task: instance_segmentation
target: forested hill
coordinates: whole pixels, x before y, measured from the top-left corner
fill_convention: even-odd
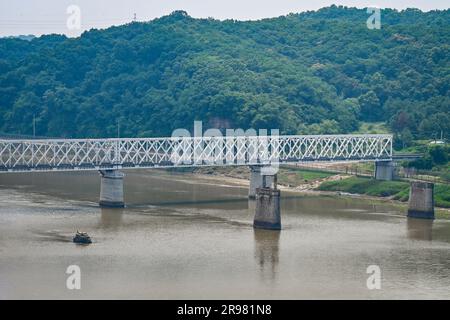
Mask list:
[[[136,22],[103,30],[90,30],[77,39],[52,34],[28,41],[17,39],[0,39],[0,131],[18,134],[31,134],[36,117],[36,135],[68,137],[115,137],[119,121],[121,136],[167,136],[176,128],[192,128],[194,120],[204,120],[204,126],[240,128],[279,128],[284,133],[345,133],[357,130],[361,121],[385,121],[399,137],[428,137],[442,130],[448,138],[450,133],[450,10],[425,12],[414,9],[404,11],[382,10],[381,30],[367,28],[366,21],[369,16],[365,10],[332,6],[321,10],[256,21],[194,19],[182,10],[146,23]]]

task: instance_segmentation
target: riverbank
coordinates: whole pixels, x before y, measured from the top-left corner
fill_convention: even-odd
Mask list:
[[[382,181],[373,179],[369,177],[358,177],[342,174],[317,170],[312,170],[290,166],[286,167],[282,166],[279,170],[278,175],[278,185],[281,190],[289,192],[293,192],[306,193],[310,195],[336,195],[348,197],[355,197],[385,202],[393,203],[402,207],[406,208],[409,195],[409,183],[405,181]],[[218,178],[218,176],[226,182],[238,185],[248,185],[249,168],[245,167],[226,167],[214,168],[199,168],[192,170],[192,173],[206,177]],[[450,186],[442,184],[435,184],[435,194],[436,218],[441,219],[450,219]]]
[[[336,191],[361,194],[379,197],[387,197],[404,202],[408,201],[409,195],[409,182],[405,181],[385,181],[377,180],[366,177],[356,177],[352,176],[345,179],[333,181],[326,181],[320,184],[317,189],[321,191]],[[435,200],[435,207],[450,208],[450,186],[443,184],[435,184],[434,196]]]

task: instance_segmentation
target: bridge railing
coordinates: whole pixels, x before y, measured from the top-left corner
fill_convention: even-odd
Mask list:
[[[103,139],[56,139],[34,140],[0,140],[0,171],[59,170],[92,170],[112,168],[194,166],[217,165],[238,165],[277,164],[287,162],[316,161],[367,160],[387,160],[392,158],[392,135],[328,135],[312,136],[254,136],[143,138]]]

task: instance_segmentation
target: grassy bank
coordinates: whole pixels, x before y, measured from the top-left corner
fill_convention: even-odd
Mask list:
[[[281,167],[278,173],[278,182],[283,185],[296,187],[303,184],[308,183],[330,177],[334,175],[334,173],[326,172],[318,170],[312,170],[300,169],[293,167]]]
[[[285,166],[279,167],[278,176],[278,184],[291,187],[296,187],[314,182],[335,175],[335,173],[311,169],[300,169],[295,167]],[[246,166],[240,166],[238,167],[208,167],[191,169],[189,168],[182,171],[185,172],[190,172],[213,175],[222,175],[224,176],[242,179],[248,179],[250,174],[249,168]]]
[[[407,201],[409,196],[409,183],[402,181],[384,181],[363,177],[351,177],[342,180],[328,181],[322,183],[317,189],[323,191],[339,191],[357,194],[362,194],[381,197],[391,197],[396,200]],[[439,207],[450,208],[450,185],[436,184],[435,187],[435,205]]]

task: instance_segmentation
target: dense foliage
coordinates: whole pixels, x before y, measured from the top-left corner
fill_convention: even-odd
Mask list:
[[[0,38],[0,132],[31,134],[35,117],[36,134],[42,136],[77,137],[115,137],[119,122],[121,136],[167,136],[176,128],[192,128],[193,120],[204,120],[205,126],[241,128],[279,128],[284,133],[344,133],[357,130],[360,122],[385,121],[400,140],[431,137],[442,133],[448,138],[450,134],[450,10],[425,12],[414,9],[399,11],[387,9],[382,11],[382,29],[369,30],[366,25],[368,15],[365,10],[332,6],[315,12],[308,12],[257,21],[194,19],[182,11],[145,23],[136,22],[103,30],[90,30],[78,38],[50,35],[28,40]]]
[[[424,170],[432,169],[434,166],[437,170],[437,167],[442,166],[444,167],[443,170],[449,172],[447,167],[445,166],[449,160],[450,150],[450,146],[432,146],[420,151],[422,151],[423,157],[419,159],[406,163],[405,166],[410,167],[414,167],[420,169],[426,169]]]

